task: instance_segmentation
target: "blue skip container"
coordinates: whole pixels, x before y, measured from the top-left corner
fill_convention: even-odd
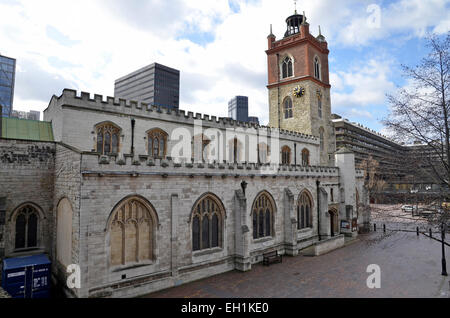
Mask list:
[[[2,288],[10,294],[14,298],[50,298],[51,270],[51,263],[47,256],[43,254],[30,256],[5,259],[3,260],[2,281]]]

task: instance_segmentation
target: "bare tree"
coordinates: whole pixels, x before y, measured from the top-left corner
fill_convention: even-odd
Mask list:
[[[444,242],[444,229],[449,220],[449,210],[447,205],[442,202],[449,201],[450,187],[450,128],[449,124],[450,100],[450,32],[443,36],[429,35],[427,39],[428,55],[422,59],[421,63],[413,68],[402,64],[403,75],[408,81],[408,85],[400,90],[394,95],[387,95],[391,108],[391,114],[382,122],[394,134],[394,138],[399,142],[404,142],[408,144],[414,144],[405,158],[405,165],[413,169],[412,174],[419,178],[431,180],[438,188],[439,199],[436,203],[434,212],[428,220],[431,226],[441,226],[442,236]],[[446,276],[444,249],[443,251],[443,272]]]
[[[367,159],[362,160],[361,164],[358,167],[364,171],[364,185],[370,195],[371,198],[376,198],[376,196],[382,192],[386,184],[381,175],[380,166],[379,162],[376,159],[375,160],[371,154]]]

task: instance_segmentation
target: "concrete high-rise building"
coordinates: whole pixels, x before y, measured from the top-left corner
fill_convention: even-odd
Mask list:
[[[13,105],[14,90],[15,78],[15,73],[16,61],[15,59],[0,55],[0,104],[2,111],[2,117],[10,117]]]
[[[32,110],[28,112],[15,110],[12,110],[10,117],[14,118],[27,119],[31,120],[35,120],[39,121],[40,119],[40,112],[38,111],[34,111]]]
[[[246,96],[236,96],[228,102],[228,116],[234,120],[245,122],[249,121],[248,120],[248,97]]]
[[[353,151],[355,158],[355,165],[357,169],[363,170],[367,169],[367,161],[370,157],[377,162],[377,166],[375,170],[375,176],[378,180],[382,180],[384,184],[383,189],[379,189],[370,193],[370,198],[373,203],[402,203],[414,202],[419,199],[431,202],[439,196],[439,185],[432,177],[433,173],[426,169],[426,165],[421,169],[417,169],[416,165],[411,163],[407,158],[432,158],[433,153],[427,145],[415,143],[411,145],[407,145],[396,142],[381,134],[358,123],[350,121],[336,114],[332,114],[332,121],[334,126],[336,139],[336,147],[338,150],[343,148]]]
[[[114,96],[120,98],[144,102],[153,105],[162,106],[174,109],[179,109],[180,71],[157,63],[154,63],[131,73],[116,80],[115,83]]]

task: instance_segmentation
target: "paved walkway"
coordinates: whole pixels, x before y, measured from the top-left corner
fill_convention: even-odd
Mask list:
[[[200,298],[207,297],[230,298],[252,297],[260,298],[273,297],[277,298],[318,297],[448,297],[449,278],[441,275],[441,244],[422,235],[418,238],[415,233],[404,233],[397,232],[386,235],[380,231],[359,236],[359,239],[342,248],[318,257],[299,256],[295,257],[283,257],[283,264],[274,264],[270,266],[254,265],[251,271],[245,273],[233,271],[211,277],[177,287],[151,294],[144,297],[187,297]],[[378,264],[381,269],[381,289],[369,289],[365,283],[370,273],[366,272],[368,264]],[[450,273],[450,248],[446,247],[448,269]]]

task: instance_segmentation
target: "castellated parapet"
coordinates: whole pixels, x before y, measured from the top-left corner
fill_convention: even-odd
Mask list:
[[[207,162],[194,163],[186,160],[177,161],[169,157],[165,159],[156,159],[140,155],[138,159],[131,156],[109,156],[93,154],[83,154],[83,159],[81,167],[82,174],[96,174],[100,176],[109,175],[127,175],[136,177],[142,175],[153,175],[166,177],[171,176],[186,176],[193,177],[197,176],[208,177],[260,177],[267,178],[282,177],[299,179],[306,178],[339,178],[339,167],[287,165],[245,163],[229,163]]]
[[[81,92],[78,96],[76,90],[68,89],[64,89],[62,95],[53,97],[48,108],[44,112],[49,112],[53,106],[59,105],[64,108],[68,106],[82,108],[88,108],[95,111],[118,113],[125,115],[136,117],[143,117],[188,124],[192,124],[194,120],[202,120],[205,127],[224,128],[234,128],[238,127],[265,130],[269,136],[273,128],[251,122],[243,122],[234,120],[230,118],[225,118],[187,111],[170,109],[162,106],[150,105],[146,103],[107,96],[105,100],[104,95],[95,94],[93,99],[91,94],[87,92]],[[318,138],[314,136],[282,129],[279,131],[280,137],[288,138],[315,144],[318,143]]]
[[[85,92],[78,93],[73,90],[65,89],[60,97],[53,96],[48,107],[44,112],[44,121],[52,121],[53,133],[56,141],[69,145],[84,152],[97,152],[97,136],[96,132],[98,125],[105,123],[111,123],[120,130],[118,153],[122,154],[149,155],[148,131],[158,128],[168,135],[165,156],[177,157],[181,154],[171,154],[180,143],[181,135],[185,143],[185,137],[189,139],[202,134],[207,134],[217,135],[220,140],[217,147],[216,159],[232,161],[230,143],[235,136],[239,141],[242,150],[237,161],[257,162],[257,143],[265,143],[269,148],[267,155],[274,154],[280,158],[271,158],[270,161],[281,161],[281,149],[286,146],[291,150],[290,163],[300,163],[302,159],[302,151],[306,149],[310,155],[309,165],[318,165],[320,152],[319,147],[320,141],[314,136],[287,130],[280,130],[251,123],[241,122],[230,119],[179,110],[175,110],[139,102],[102,96],[97,94],[93,95]]]

